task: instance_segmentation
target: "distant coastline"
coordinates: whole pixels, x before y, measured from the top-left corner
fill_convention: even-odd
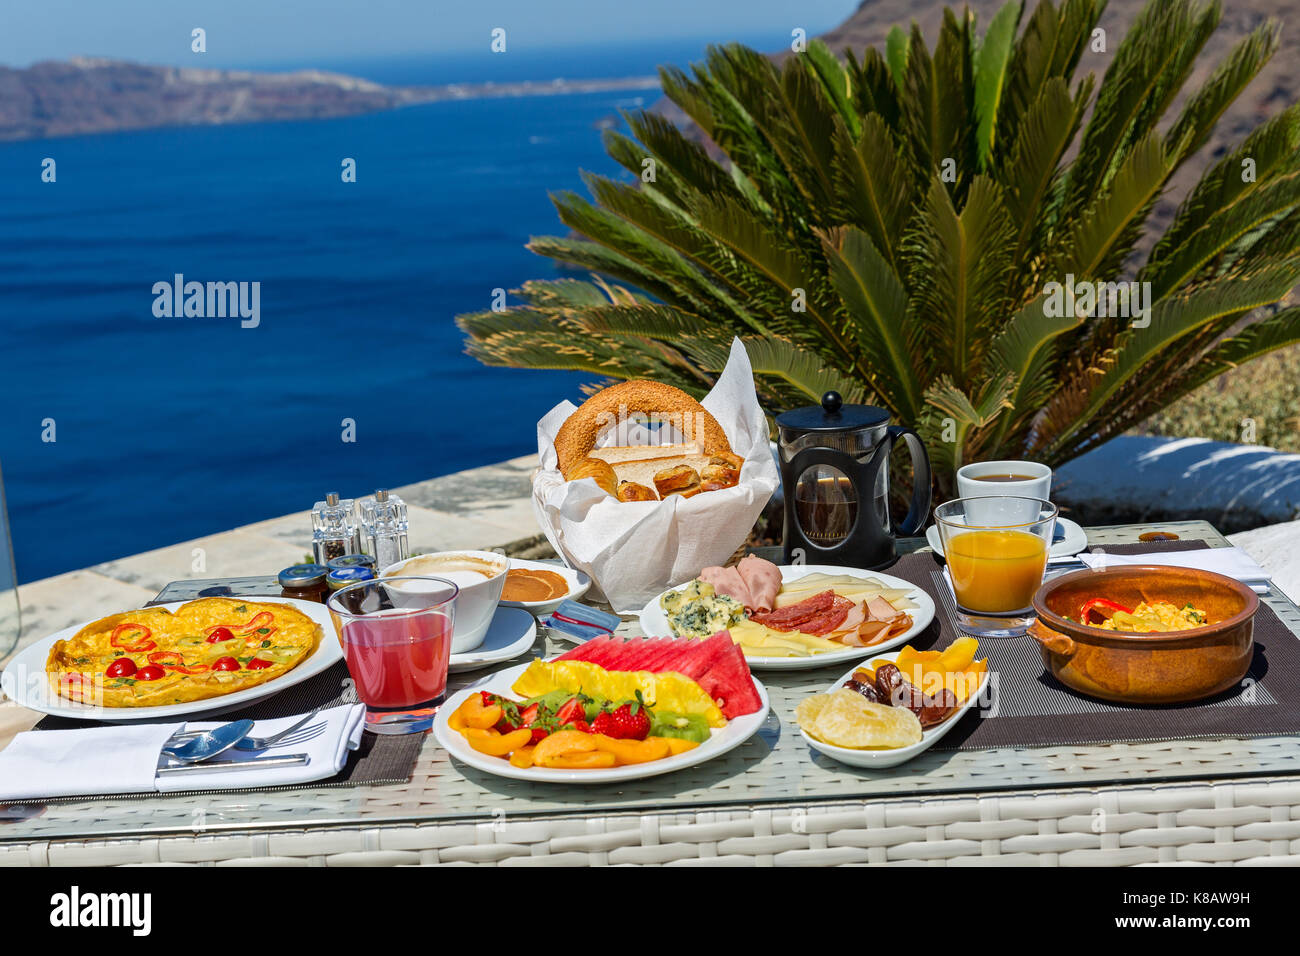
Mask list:
[[[457,83],[434,86],[390,86],[348,75],[316,70],[279,73],[152,66],[111,59],[75,58],[68,61],[44,61],[23,69],[0,67],[0,141],[19,141],[165,127],[334,118],[440,101],[575,94],[659,89],[656,76]]]

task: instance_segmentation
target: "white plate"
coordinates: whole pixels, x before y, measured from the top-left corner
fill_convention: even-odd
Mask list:
[[[809,746],[823,754],[848,765],[870,769],[883,769],[899,765],[913,758],[931,747],[959,722],[984,694],[989,682],[989,674],[986,670],[979,688],[966,699],[954,714],[940,724],[923,730],[923,738],[920,742],[906,747],[887,750],[865,750],[835,746],[815,739],[800,728],[800,733]],[[822,692],[829,692],[839,688],[853,676],[856,666],[840,677]],[[898,652],[882,655],[872,655],[872,661],[878,657],[890,661],[896,660]]]
[[[1052,545],[1049,551],[1049,557],[1071,556],[1086,549],[1088,545],[1087,535],[1079,524],[1069,519],[1057,516],[1057,525],[1064,531],[1064,537]],[[926,532],[926,539],[932,549],[941,556],[944,552],[937,525],[931,525]]]
[[[451,654],[448,671],[455,673],[475,670],[513,658],[527,651],[535,641],[537,630],[536,621],[528,611],[515,607],[499,607],[490,624],[482,645],[470,651]]]
[[[270,681],[238,692],[188,703],[143,707],[102,707],[75,702],[55,695],[50,686],[44,669],[51,647],[58,640],[70,638],[90,621],[67,628],[40,640],[22,650],[6,668],[0,682],[6,694],[21,706],[46,714],[77,719],[104,721],[138,721],[179,718],[187,715],[225,710],[268,697],[323,672],[344,657],[329,612],[323,604],[295,599],[250,597],[256,603],[288,604],[303,612],[321,627],[322,634],[315,651],[290,671]],[[174,601],[155,606],[174,611],[190,601]]]
[[[588,575],[581,571],[569,568],[560,563],[526,560],[510,558],[510,569],[546,570],[559,574],[569,583],[569,591],[564,596],[545,601],[527,602],[502,600],[500,604],[506,607],[523,608],[537,616],[544,616],[554,610],[565,600],[577,600],[587,593],[591,585],[591,581]]]
[[[477,769],[500,776],[526,781],[593,784],[630,781],[668,773],[702,763],[728,752],[746,741],[763,725],[770,707],[765,687],[756,679],[754,683],[761,699],[761,706],[755,712],[729,721],[725,727],[713,730],[710,739],[694,749],[661,760],[606,769],[568,770],[553,768],[516,768],[507,759],[482,754],[469,747],[462,734],[450,729],[447,720],[470,694],[486,691],[505,696],[515,696],[510,687],[530,664],[521,664],[491,674],[452,695],[439,709],[433,725],[434,738],[457,759]]]
[[[875,578],[883,587],[907,589],[907,597],[919,606],[907,611],[913,620],[912,628],[879,644],[868,647],[846,646],[843,651],[836,651],[803,657],[763,657],[746,655],[746,659],[752,669],[777,670],[803,670],[862,659],[902,645],[925,629],[934,618],[935,606],[932,598],[925,592],[906,580],[883,573],[854,568],[818,565],[788,565],[779,567],[783,582],[793,581],[808,574],[848,575],[860,578]],[[650,601],[640,612],[640,626],[646,636],[672,636],[667,617],[659,603],[662,594]],[[688,582],[670,590],[681,590],[688,586]]]

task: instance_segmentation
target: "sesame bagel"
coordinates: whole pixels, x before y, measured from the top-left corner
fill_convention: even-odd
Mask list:
[[[567,480],[577,465],[589,457],[602,430],[636,413],[671,422],[679,428],[688,442],[697,445],[700,454],[711,456],[731,453],[731,447],[720,424],[699,402],[681,390],[665,384],[646,380],[632,380],[603,389],[584,402],[561,426],[555,438],[559,469]]]

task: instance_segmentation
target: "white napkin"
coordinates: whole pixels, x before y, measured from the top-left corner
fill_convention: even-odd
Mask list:
[[[308,726],[326,720],[325,731],[302,743],[276,746],[263,752],[226,751],[214,760],[248,760],[264,755],[311,754],[311,761],[304,765],[240,771],[193,772],[162,777],[156,775],[162,744],[181,729],[204,730],[226,721],[106,726],[71,730],[28,731],[20,734],[0,753],[0,802],[80,795],[253,788],[305,783],[332,776],[343,768],[349,750],[358,748],[364,726],[364,705],[351,703],[320,712]],[[257,722],[251,732],[255,736],[269,736],[299,720],[300,716]]]
[[[180,723],[127,725],[64,730],[28,731],[18,734],[0,754],[0,802],[79,795],[89,793],[124,793],[152,791],[161,747],[168,738],[183,727]]]
[[[346,762],[348,751],[359,747],[364,726],[364,704],[342,704],[320,712],[304,727],[310,727],[323,720],[328,722],[323,732],[301,743],[278,744],[264,751],[245,752],[233,749],[213,759],[247,761],[263,756],[284,756],[306,752],[311,758],[307,764],[238,771],[192,772],[158,777],[151,788],[160,792],[255,788],[300,784],[327,778],[339,772]],[[303,714],[291,717],[257,722],[249,735],[260,737],[270,736],[300,720]],[[204,730],[220,725],[223,721],[187,723],[186,730]]]
[[[1082,552],[1077,556],[1087,566],[1094,569],[1117,566],[1142,565],[1191,568],[1220,573],[1248,585],[1258,592],[1268,591],[1272,576],[1252,558],[1238,547],[1156,552],[1147,554],[1114,554],[1104,551]]]
[[[570,567],[585,571],[592,578],[594,598],[603,595],[617,612],[639,610],[652,596],[695,577],[705,567],[724,563],[743,542],[781,480],[770,449],[766,419],[756,397],[751,364],[741,341],[734,339],[726,366],[701,404],[719,421],[735,453],[745,459],[738,486],[685,498],[678,496],[654,502],[619,502],[590,482],[567,482],[559,472],[553,437],[577,407],[566,401],[556,406],[537,424],[540,469],[533,479],[533,506],[538,522],[550,543]]]

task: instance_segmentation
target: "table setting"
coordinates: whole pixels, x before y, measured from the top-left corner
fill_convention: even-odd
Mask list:
[[[234,800],[298,794],[348,826],[477,820],[493,806],[540,819],[660,809],[879,799],[906,793],[969,795],[1003,787],[1113,785],[1156,760],[1162,780],[1280,768],[1300,724],[1300,610],[1271,588],[1267,573],[1204,523],[1085,530],[1059,513],[1049,467],[1033,461],[970,462],[955,472],[955,499],[933,502],[929,457],[918,436],[881,409],[847,403],[835,393],[775,417],[775,444],[766,442],[745,349],[737,341],[714,393],[703,400],[635,381],[597,393],[580,407],[564,402],[539,422],[533,510],[555,557],[538,561],[475,548],[412,553],[403,500],[387,490],[354,500],[331,492],[311,509],[312,560],[271,575],[172,582],[148,605],[62,630],[22,648],[2,675],[7,696],[44,716],[0,751],[0,805],[32,827],[21,807],[40,807],[45,826],[72,827],[61,809],[132,798],[151,807],[217,806],[245,829],[258,819]],[[756,514],[778,490],[784,531],[777,546],[747,541]],[[1239,742],[1220,767],[1172,757],[1226,738]],[[914,482],[906,495],[891,490],[891,453],[906,444]],[[1105,752],[1133,757],[1122,769]]]

